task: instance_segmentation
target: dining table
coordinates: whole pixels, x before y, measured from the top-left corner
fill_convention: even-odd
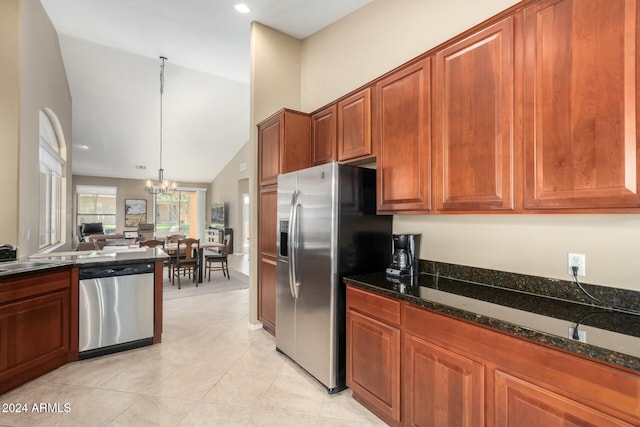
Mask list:
[[[220,249],[224,249],[226,244],[216,242],[206,241],[202,241],[198,244],[200,249],[198,252],[199,261],[198,276],[198,283],[202,283],[203,279],[204,261],[204,255],[205,249],[211,249],[215,248]],[[166,242],[164,245],[164,249],[167,254],[171,256],[181,249],[183,249],[187,246],[183,244],[178,247],[178,242]]]

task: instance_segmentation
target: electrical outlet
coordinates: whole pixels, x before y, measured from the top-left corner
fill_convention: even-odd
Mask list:
[[[579,337],[578,341],[580,342],[587,343],[586,332],[585,330],[578,329],[578,337]],[[573,335],[574,333],[574,327],[569,327],[568,337],[571,339],[574,339]]]
[[[572,267],[576,266],[578,269],[577,276],[586,276],[586,258],[585,254],[568,253],[568,274],[573,276]]]

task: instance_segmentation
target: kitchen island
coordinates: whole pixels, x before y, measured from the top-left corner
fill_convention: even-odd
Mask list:
[[[414,278],[388,278],[383,272],[344,278],[347,285],[347,381],[355,398],[391,425],[446,425],[461,422],[466,425],[508,425],[519,419],[520,425],[547,424],[570,420],[584,422],[588,425],[640,425],[640,316],[632,313],[640,308],[639,292],[585,285],[590,293],[619,307],[615,309],[590,302],[573,283],[463,267],[457,270],[450,265],[422,263],[422,273]],[[574,341],[570,328],[579,330]]]
[[[32,259],[0,264],[0,393],[3,393],[62,365],[79,359],[79,280],[80,270],[85,268],[106,267],[121,268],[136,264],[147,263],[153,271],[153,334],[151,343],[161,343],[162,327],[162,295],[163,263],[168,256],[160,249],[149,248],[114,252],[103,252],[99,251],[54,253]]]

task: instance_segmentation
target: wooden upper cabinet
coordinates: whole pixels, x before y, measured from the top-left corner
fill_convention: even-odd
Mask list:
[[[337,130],[337,104],[333,104],[317,112],[312,115],[311,161],[312,165],[326,164],[336,160]]]
[[[514,36],[513,17],[508,17],[436,53],[434,68],[434,151],[435,155],[434,170],[436,209],[444,211],[469,211],[507,209],[513,209],[514,121]]]
[[[363,158],[370,157],[374,155],[371,138],[371,89],[368,87],[338,102],[337,107],[337,119],[338,161],[353,161]]]
[[[308,114],[285,109],[275,114],[258,124],[259,168],[260,186],[276,184],[278,173],[285,173],[305,168],[311,166],[310,139],[310,118]]]
[[[259,175],[260,185],[276,184],[280,166],[280,145],[281,131],[280,133],[281,122],[278,118],[274,118],[258,125],[259,157]]]
[[[430,107],[430,57],[396,71],[375,84],[375,94],[373,135],[375,144],[378,148],[377,169],[378,212],[427,211],[431,209],[431,146]]]
[[[524,143],[525,177],[524,207],[531,209],[609,209],[640,206],[639,188],[640,184],[638,145],[638,116],[637,112],[639,68],[638,37],[638,6],[636,0],[548,0],[538,2],[524,10]]]

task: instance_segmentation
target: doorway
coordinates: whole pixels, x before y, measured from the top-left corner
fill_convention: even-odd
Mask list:
[[[238,205],[240,208],[238,218],[239,231],[237,239],[238,245],[236,250],[238,254],[247,255],[249,254],[250,242],[250,207],[249,184],[249,179],[242,179],[238,181]]]

